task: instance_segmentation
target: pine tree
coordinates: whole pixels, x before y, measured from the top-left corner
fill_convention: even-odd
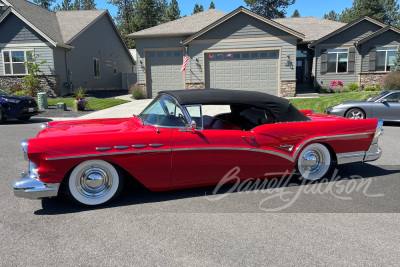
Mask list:
[[[81,0],[75,0],[73,6],[73,10],[81,10]]]
[[[296,9],[293,14],[292,17],[300,17],[300,14],[298,10]]]
[[[73,5],[71,1],[72,0],[63,0],[62,4],[61,2],[61,7],[58,3],[54,8],[54,11],[69,11],[74,9]]]
[[[328,20],[337,21],[339,20],[339,14],[337,13],[333,10],[328,14],[324,14],[323,18]]]
[[[363,16],[368,16],[378,21],[385,22],[387,17],[386,12],[382,0],[354,0],[352,5],[350,8],[346,8],[341,14],[339,18],[340,22],[348,23],[357,19]]]
[[[397,52],[394,60],[394,64],[391,68],[391,71],[398,72],[400,72],[400,46]]]
[[[209,9],[215,9],[215,5],[212,0],[209,7]]]
[[[47,9],[50,9],[51,5],[57,1],[55,0],[33,0],[35,4],[36,4]]]
[[[81,10],[92,10],[96,9],[96,5],[95,0],[81,0]]]
[[[135,41],[125,36],[133,32],[134,32],[133,23],[133,19],[134,11],[133,2],[130,0],[111,0],[107,3],[114,5],[118,8],[117,15],[114,17],[115,23],[119,32],[128,48],[135,48]]]
[[[160,22],[162,18],[160,17],[159,8],[159,0],[134,0],[133,4],[134,6],[134,14],[133,18],[132,25],[134,32],[138,31],[155,26]]]
[[[399,27],[400,25],[400,14],[399,10],[400,8],[398,3],[397,0],[381,0],[383,7],[385,11],[386,18],[384,22],[385,23],[389,25],[391,25]]]
[[[193,13],[191,14],[197,14],[195,13],[203,12],[204,10],[204,9],[203,5],[200,5],[196,3],[194,7]]]
[[[165,15],[164,22],[172,21],[177,19],[180,18],[180,12],[181,12],[179,8],[177,0],[171,0],[170,4],[169,5]]]
[[[250,9],[250,10],[259,15],[270,19],[273,18],[281,18],[285,17],[286,13],[286,8],[291,5],[295,3],[295,0],[244,0],[247,5]]]

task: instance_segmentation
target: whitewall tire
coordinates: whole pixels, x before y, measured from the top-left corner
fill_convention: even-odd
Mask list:
[[[330,153],[326,146],[318,143],[314,143],[304,148],[299,157],[297,165],[298,170],[302,177],[308,180],[318,180],[324,177],[329,171],[331,167],[332,162]]]
[[[107,203],[117,196],[121,190],[123,181],[121,176],[115,167],[111,164],[105,161],[99,160],[90,160],[81,163],[76,166],[69,177],[67,186],[69,194],[73,201],[85,206],[95,206]]]

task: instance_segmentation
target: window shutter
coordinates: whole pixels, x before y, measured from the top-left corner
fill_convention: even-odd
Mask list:
[[[376,69],[376,63],[375,65],[376,57],[376,49],[377,48],[373,47],[371,49],[370,47],[369,58],[369,71],[375,71]]]
[[[322,74],[326,74],[327,70],[327,51],[326,49],[322,49],[321,52],[321,69],[320,73]]]
[[[354,73],[355,69],[355,54],[356,50],[353,46],[349,48],[348,63],[348,73]]]

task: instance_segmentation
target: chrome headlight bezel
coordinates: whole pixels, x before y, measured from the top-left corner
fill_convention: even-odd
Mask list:
[[[28,139],[26,139],[22,141],[21,144],[24,154],[24,159],[27,161],[29,161],[27,152],[28,146]]]

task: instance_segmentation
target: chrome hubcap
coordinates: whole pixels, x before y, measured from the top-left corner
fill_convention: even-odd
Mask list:
[[[93,198],[101,197],[109,191],[112,185],[113,181],[113,177],[108,170],[99,166],[92,166],[83,170],[78,174],[78,178],[76,181],[76,186],[78,190],[83,196]]]
[[[325,161],[325,158],[323,152],[318,150],[310,150],[305,153],[301,159],[301,166],[304,172],[310,173],[311,174],[315,174],[319,173],[322,169],[324,165]]]
[[[360,111],[353,111],[349,114],[348,118],[353,119],[363,119],[364,117],[363,113]]]

